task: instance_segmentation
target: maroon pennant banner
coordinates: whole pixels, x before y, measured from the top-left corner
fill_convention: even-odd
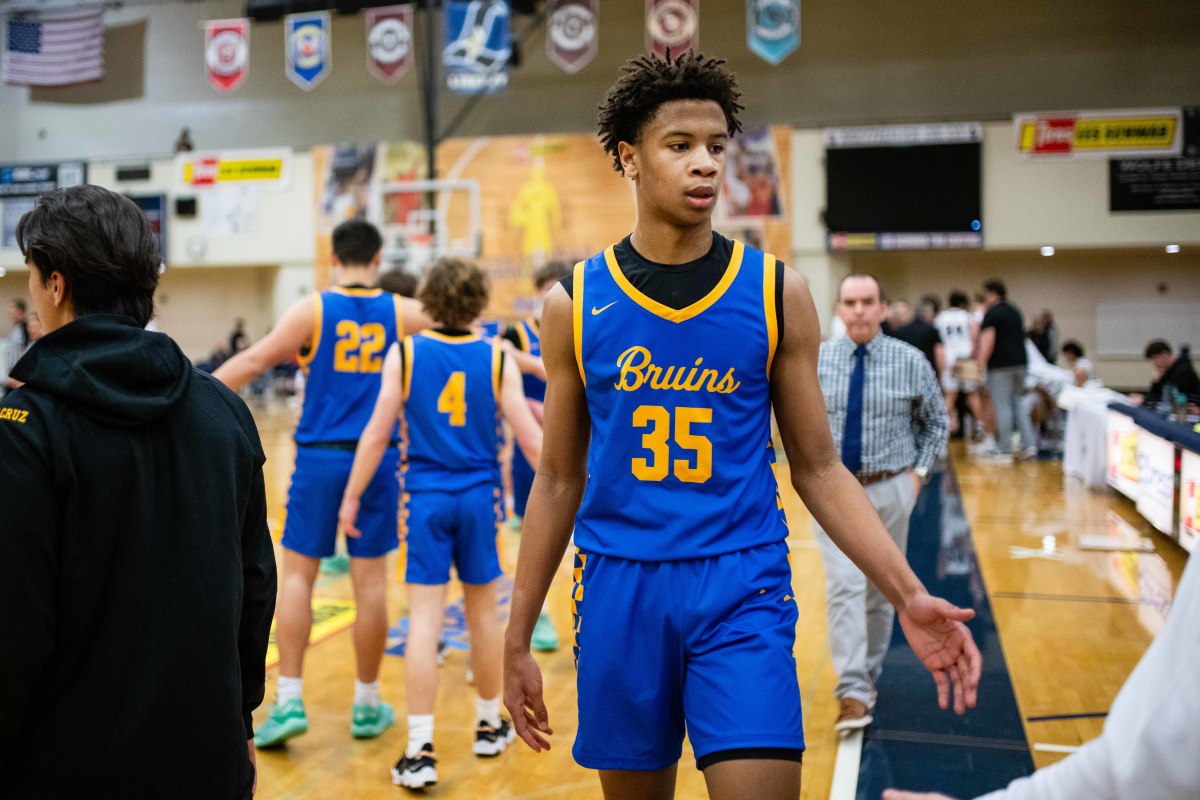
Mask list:
[[[237,19],[213,20],[205,22],[205,64],[207,81],[217,92],[228,93],[237,88],[247,78],[249,54],[248,42],[250,22],[247,18]]]
[[[688,50],[697,51],[699,47],[699,0],[646,0],[646,50],[664,59],[668,48],[674,57]]]
[[[367,59],[367,70],[380,81],[387,84],[395,84],[406,75],[413,63],[413,31],[414,5],[410,3],[384,7],[366,9]]]
[[[593,60],[598,50],[598,26],[599,0],[548,0],[548,31],[546,49],[548,59],[569,74],[574,74]]]

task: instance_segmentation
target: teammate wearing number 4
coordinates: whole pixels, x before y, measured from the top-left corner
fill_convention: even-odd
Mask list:
[[[620,172],[635,182],[638,217],[632,236],[587,261],[546,298],[541,349],[549,379],[544,412],[545,448],[529,500],[505,645],[505,701],[520,737],[534,750],[549,748],[550,726],[538,667],[529,650],[530,632],[574,527],[577,547],[574,590],[579,723],[573,755],[584,766],[597,769],[607,798],[672,798],[685,727],[712,798],[797,798],[804,739],[793,649],[797,616],[770,439],[771,407],[778,419],[793,487],[830,536],[894,604],[913,649],[935,676],[939,704],[961,713],[974,704],[981,666],[979,653],[964,623],[974,614],[928,595],[881,524],[858,481],[843,466],[832,442],[816,372],[819,336],[816,312],[804,280],[765,254],[713,233],[710,220],[724,174],[726,143],[740,127],[737,82],[719,61],[688,53],[671,61],[645,57],[627,65],[599,112],[600,139]]]
[[[339,224],[332,234],[333,258],[340,285],[296,302],[261,341],[224,363],[213,375],[235,390],[297,352],[308,377],[303,412],[295,433],[297,456],[288,498],[283,540],[283,578],[276,619],[280,666],[276,703],[254,737],[257,747],[277,746],[307,731],[308,722],[302,698],[302,664],[312,625],[312,590],[321,557],[333,556],[340,499],[349,475],[357,442],[368,420],[378,392],[385,353],[400,338],[430,325],[418,302],[372,288],[380,264],[382,239],[378,231],[368,222],[353,220]],[[394,710],[380,699],[378,677],[387,639],[386,555],[397,547],[398,455],[394,440],[366,495],[361,532],[347,541],[357,608],[354,636],[357,670],[350,734],[359,739],[376,737],[394,723]]]
[[[477,699],[477,725],[473,753],[482,757],[498,756],[515,737],[510,722],[500,717],[502,632],[496,610],[496,580],[501,574],[496,544],[499,471],[497,424],[501,413],[513,428],[519,448],[536,468],[543,436],[525,399],[517,364],[504,356],[498,343],[468,329],[488,300],[488,282],[477,266],[462,259],[442,258],[431,265],[417,296],[442,327],[412,337],[388,352],[379,399],[360,442],[339,513],[342,528],[351,533],[365,513],[358,503],[381,458],[399,414],[404,413],[408,435],[408,460],[405,475],[408,544],[406,575],[410,618],[406,655],[409,714],[407,748],[391,772],[394,784],[420,790],[437,782],[437,762],[433,746],[434,710],[437,682],[436,650],[445,609],[446,591],[452,563],[462,584]]]

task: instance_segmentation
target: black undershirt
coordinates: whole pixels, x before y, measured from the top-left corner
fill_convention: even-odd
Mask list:
[[[621,271],[633,286],[648,297],[672,309],[679,310],[699,301],[714,289],[726,272],[734,247],[733,241],[714,231],[712,245],[708,253],[697,259],[681,264],[662,264],[648,260],[633,248],[630,235],[614,246],[614,254]],[[775,294],[778,337],[781,342],[784,334],[783,287],[785,263],[777,261]],[[573,292],[573,275],[566,275],[559,282],[570,297]]]
[[[453,337],[465,337],[473,335],[474,332],[468,329],[463,329],[443,327],[439,326],[431,329],[436,333],[446,336]],[[401,373],[403,375],[407,365],[407,359],[405,350],[402,345],[399,349]],[[505,354],[502,350],[500,353],[500,366],[501,374],[503,374]]]

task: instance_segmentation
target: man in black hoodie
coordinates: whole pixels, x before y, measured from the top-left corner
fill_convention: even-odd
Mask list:
[[[47,333],[11,371],[24,385],[0,403],[0,606],[9,610],[0,620],[0,794],[7,798],[250,798],[254,784],[251,714],[263,698],[265,653],[275,598],[275,562],[265,519],[263,453],[253,420],[241,400],[217,381],[193,368],[170,337],[142,329],[151,317],[161,261],[155,238],[138,208],[127,199],[95,186],[79,186],[45,195],[18,223],[17,240],[30,271],[29,290]]]

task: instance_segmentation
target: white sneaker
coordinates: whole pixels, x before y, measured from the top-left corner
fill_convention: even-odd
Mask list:
[[[994,437],[988,437],[979,442],[968,445],[967,450],[970,455],[988,455],[996,450],[996,443]]]
[[[1004,464],[1012,464],[1014,460],[1012,452],[1004,453],[997,451],[993,451],[982,456],[991,463]]]
[[[498,727],[494,728],[482,720],[478,723],[473,751],[476,756],[485,757],[493,757],[500,754],[515,740],[516,734],[509,721],[502,718]]]
[[[1021,452],[1021,458],[1024,460],[1038,460],[1039,449],[1035,446],[1031,446],[1023,449]]]
[[[431,744],[425,744],[415,758],[410,758],[405,755],[401,757],[391,771],[391,777],[394,785],[412,789],[422,789],[437,784],[436,758]]]

